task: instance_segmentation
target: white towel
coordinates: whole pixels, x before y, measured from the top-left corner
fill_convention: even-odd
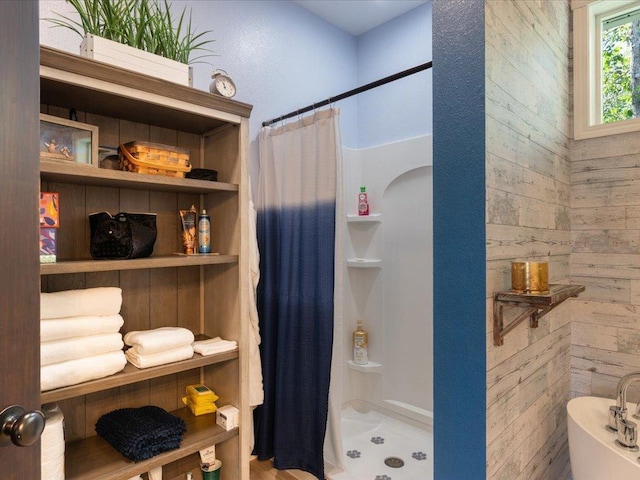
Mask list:
[[[41,300],[40,319],[49,319],[90,315],[111,315],[119,313],[122,305],[122,292],[120,288],[116,287],[99,287],[95,288],[62,291],[53,293],[41,293]]]
[[[41,366],[98,355],[100,354],[122,350],[124,345],[121,333],[109,333],[105,334],[100,334],[46,342],[42,342],[40,347],[41,355]]]
[[[193,343],[193,348],[195,352],[200,354],[204,356],[221,353],[237,349],[237,341],[222,340],[219,336],[214,338],[205,340],[197,341]]]
[[[259,281],[260,276],[259,265],[259,252],[256,233],[256,229],[257,213],[253,202],[250,198],[249,207],[249,227],[248,231],[249,243],[249,258],[250,274],[249,285],[248,316],[251,326],[248,338],[249,378],[249,406],[256,406],[262,404],[264,400],[263,378],[259,345],[261,342],[259,323],[256,301],[256,291]]]
[[[104,316],[83,316],[54,319],[41,320],[40,325],[40,340],[42,342],[107,333],[117,333],[125,322],[120,314]]]
[[[126,360],[124,352],[120,351],[103,354],[59,363],[45,366],[41,368],[41,390],[44,391],[73,385],[87,381],[106,377],[114,374],[122,370],[126,365]]]
[[[137,353],[145,355],[150,354],[160,353],[165,351],[192,344],[194,340],[194,335],[190,330],[180,327],[163,327],[152,330],[140,331],[132,331],[125,334],[124,339],[125,344],[131,346],[135,346]]]
[[[137,349],[137,347],[133,347],[125,351],[126,359],[136,367],[141,369],[171,363],[192,358],[194,351],[192,345],[187,345],[173,349],[158,353],[150,354],[141,354]]]
[[[42,479],[51,480],[65,480],[64,456],[65,452],[64,429],[64,417],[60,409],[56,403],[42,405],[41,411],[45,416],[45,426],[41,436],[41,456],[40,467]]]

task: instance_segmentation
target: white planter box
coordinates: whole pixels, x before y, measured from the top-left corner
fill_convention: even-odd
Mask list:
[[[83,39],[80,48],[80,55],[118,67],[130,70],[186,86],[191,86],[190,70],[188,65],[153,54],[88,33]]]

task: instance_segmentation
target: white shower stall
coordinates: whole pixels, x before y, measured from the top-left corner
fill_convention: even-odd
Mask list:
[[[393,474],[393,479],[432,478],[433,361],[432,154],[432,135],[427,135],[369,148],[357,149],[343,148],[344,209],[343,312],[342,420],[343,472],[328,476],[334,480],[368,478]],[[352,334],[358,320],[362,320],[369,337],[367,366],[353,364]],[[369,216],[357,216],[357,197],[361,186],[366,187],[370,208]],[[402,468],[384,464],[387,457],[400,458]]]

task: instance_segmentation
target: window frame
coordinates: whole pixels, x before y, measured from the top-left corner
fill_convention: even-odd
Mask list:
[[[630,119],[607,123],[602,123],[601,116],[600,80],[601,62],[599,57],[596,39],[600,32],[600,27],[596,21],[604,15],[612,14],[637,2],[637,0],[573,0],[571,6],[573,10],[573,75],[574,97],[573,101],[574,109],[574,139],[577,140],[640,131],[640,118]]]

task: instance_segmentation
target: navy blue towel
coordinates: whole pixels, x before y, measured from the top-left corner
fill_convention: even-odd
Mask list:
[[[170,414],[158,406],[145,406],[138,408],[127,408],[115,410],[100,417],[96,424],[96,433],[127,458],[136,462],[147,459],[166,451],[175,449],[179,447],[186,429],[184,421],[180,418]]]

